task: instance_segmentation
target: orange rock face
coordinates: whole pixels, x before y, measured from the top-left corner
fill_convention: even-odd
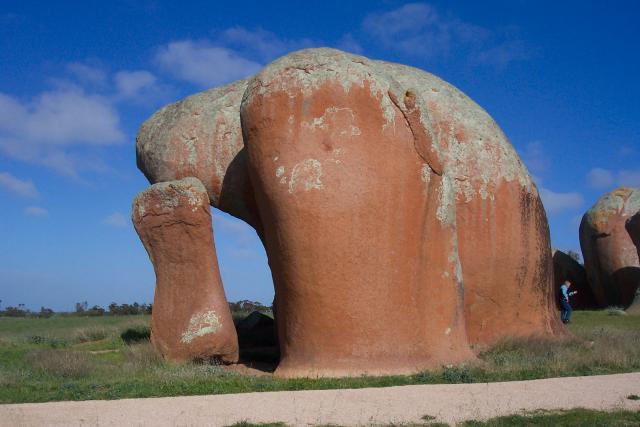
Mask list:
[[[473,351],[507,337],[537,335],[556,337],[565,334],[556,312],[548,225],[535,185],[509,142],[489,115],[461,92],[433,75],[405,66],[376,61],[330,49],[308,49],[276,60],[251,80],[230,85],[237,89],[246,86],[242,97],[216,91],[215,100],[199,94],[187,99],[195,101],[189,109],[179,103],[159,111],[142,128],[138,138],[138,164],[152,182],[187,174],[224,185],[208,187],[212,204],[254,225],[265,244],[276,292],[276,323],[282,360],[275,374],[286,376],[322,376],[408,373],[474,358]],[[226,144],[215,124],[220,122],[237,139],[217,157],[215,145]],[[193,161],[173,161],[176,152],[183,160],[193,145],[190,141],[200,141]],[[239,183],[223,197],[226,181]],[[184,125],[192,134],[184,139]],[[206,165],[200,169],[200,151]],[[214,124],[201,122],[217,117]],[[237,197],[239,202],[220,203]]]
[[[636,248],[626,229],[626,221],[640,209],[640,189],[622,187],[602,196],[592,208],[587,211],[583,217],[580,227],[580,241],[590,285],[597,301],[602,306],[620,306],[626,308],[630,307],[635,298],[636,292],[640,283],[640,265]]]
[[[626,228],[637,250],[639,259],[640,259],[640,210],[637,213],[627,220],[626,224]],[[638,287],[633,301],[631,305],[626,311],[633,314],[640,314],[640,283],[638,283]]]
[[[151,325],[151,341],[163,356],[169,360],[184,361],[195,359],[218,360],[229,363],[238,361],[238,345],[236,333],[220,278],[213,238],[209,199],[202,183],[193,177],[181,180],[156,184],[139,194],[134,201],[132,218],[135,227],[153,263],[156,276],[156,286]]]
[[[588,282],[585,267],[579,263],[567,254],[556,249],[553,253],[554,279],[556,295],[559,310],[560,292],[560,287],[567,279],[572,283],[571,290],[579,293],[570,297],[570,302],[573,309],[591,309],[602,308],[596,301]]]

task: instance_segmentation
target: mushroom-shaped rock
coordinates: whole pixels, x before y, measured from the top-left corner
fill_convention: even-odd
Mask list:
[[[238,343],[235,328],[221,282],[214,245],[209,200],[206,189],[198,179],[189,177],[181,180],[155,184],[139,194],[134,200],[132,217],[135,228],[146,249],[153,264],[156,276],[156,286],[151,325],[151,341],[163,356],[169,360],[182,361],[194,359],[215,359],[225,362],[236,362],[238,358]]]
[[[584,214],[580,227],[580,242],[583,254],[589,282],[598,303],[602,306],[620,306],[626,308],[632,306],[640,281],[640,265],[636,248],[626,228],[626,221],[640,209],[640,189],[622,187],[604,195]]]
[[[600,308],[587,281],[586,269],[582,265],[566,253],[559,250],[553,250],[554,280],[558,303],[560,300],[560,287],[566,279],[572,283],[571,290],[579,292],[571,297],[571,304],[572,308],[586,310]]]
[[[461,92],[435,76],[410,67],[377,61],[331,49],[310,49],[290,54],[272,63],[252,79],[198,94],[161,110],[142,126],[137,141],[138,164],[152,183],[192,175],[204,181],[213,205],[252,224],[264,242],[275,285],[275,317],[281,360],[276,374],[283,376],[385,374],[408,373],[474,358],[471,348],[482,348],[505,337],[536,335],[559,337],[565,333],[554,307],[553,273],[547,220],[535,186],[511,144],[488,114]]]
[[[637,213],[627,220],[626,224],[626,228],[633,242],[636,247],[638,254],[639,259],[640,257],[640,210]],[[640,314],[640,283],[638,283],[638,288],[636,289],[636,293],[634,297],[634,300],[631,305],[627,310],[628,313],[633,314]]]

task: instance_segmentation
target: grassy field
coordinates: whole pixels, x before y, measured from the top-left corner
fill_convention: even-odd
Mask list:
[[[287,390],[376,387],[399,385],[520,380],[562,376],[588,375],[640,371],[640,316],[611,315],[606,311],[593,312],[576,312],[570,328],[577,338],[561,343],[534,339],[506,341],[480,355],[478,361],[465,365],[447,367],[410,376],[364,377],[341,379],[280,379],[267,376],[259,377],[230,373],[219,366],[195,363],[180,365],[164,362],[155,355],[147,340],[149,316],[96,317],[8,318],[0,318],[0,403],[37,402],[64,400],[109,399],[141,397]]]
[[[541,411],[520,415],[505,416],[483,421],[468,421],[459,425],[463,427],[516,427],[520,426],[527,427],[582,427],[586,426],[611,427],[628,427],[640,425],[640,412],[626,411],[616,411],[608,412],[583,409],[574,409],[560,412]],[[239,422],[228,427],[286,427],[287,425],[280,422],[257,424],[245,422]],[[419,424],[401,425],[405,427],[416,427],[420,426],[431,427],[447,427],[448,424],[430,421],[434,417],[424,416],[425,422]],[[388,427],[401,427],[398,425],[392,425]],[[340,427],[335,425],[323,427]]]

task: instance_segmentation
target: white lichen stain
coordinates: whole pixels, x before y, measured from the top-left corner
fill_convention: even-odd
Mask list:
[[[342,87],[344,92],[349,93],[351,87],[368,88],[373,98],[379,99],[385,121],[384,127],[394,124],[395,114],[395,107],[387,95],[389,88],[388,80],[378,78],[372,71],[373,61],[363,57],[345,53],[333,49],[321,48],[299,51],[281,58],[267,66],[252,83],[244,95],[244,103],[251,102],[251,98],[256,95],[268,96],[272,93],[283,91],[291,98],[299,96],[301,90],[304,97],[311,97],[316,90],[327,84],[336,84]]]
[[[431,169],[429,165],[425,163],[422,167],[421,170],[421,179],[425,184],[429,184],[431,177]]]
[[[449,326],[445,331],[444,334],[446,336],[450,335],[450,334],[452,330]]]
[[[438,191],[440,197],[438,206],[436,212],[436,216],[442,225],[451,225],[455,223],[455,204],[456,200],[452,180],[448,175],[442,175],[441,185]]]
[[[285,170],[284,166],[280,166],[276,169],[275,176],[279,178],[280,177],[284,174]]]
[[[296,190],[301,188],[304,192],[314,189],[322,189],[323,187],[321,180],[322,172],[322,166],[321,162],[315,159],[307,159],[295,165],[292,170],[289,182],[289,193],[293,194]]]
[[[214,333],[221,329],[222,325],[214,310],[210,310],[205,312],[195,314],[191,318],[188,326],[181,336],[181,342],[188,344],[193,341],[193,339],[209,334]]]

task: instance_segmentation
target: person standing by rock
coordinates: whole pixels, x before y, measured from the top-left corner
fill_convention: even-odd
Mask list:
[[[570,297],[578,293],[577,291],[570,292],[569,290],[572,284],[569,280],[565,280],[560,288],[561,294],[560,293],[561,302],[561,319],[564,324],[569,323],[570,321],[572,310],[569,300]]]

